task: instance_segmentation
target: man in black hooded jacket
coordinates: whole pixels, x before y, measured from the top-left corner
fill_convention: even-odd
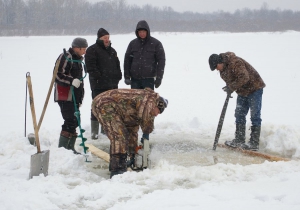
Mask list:
[[[87,68],[87,72],[89,73],[89,78],[92,95],[93,100],[97,95],[108,90],[114,89],[118,89],[118,84],[122,77],[122,73],[120,67],[120,62],[117,56],[117,53],[115,49],[111,47],[110,36],[108,32],[104,29],[100,28],[97,33],[97,38],[96,43],[90,46],[86,51],[85,60]],[[91,139],[98,139],[99,123],[91,111]],[[104,133],[103,129],[101,127],[101,133]]]
[[[125,54],[124,63],[124,76],[126,85],[131,85],[131,89],[143,89],[148,87],[154,90],[154,85],[156,89],[161,85],[163,77],[165,65],[165,54],[163,46],[161,42],[150,35],[150,29],[148,23],[144,20],[140,20],[137,25],[135,33],[137,37],[129,43],[127,50]],[[143,134],[143,138],[149,139],[149,134]]]

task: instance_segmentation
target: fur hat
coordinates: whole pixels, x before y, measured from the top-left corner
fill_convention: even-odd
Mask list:
[[[98,39],[103,36],[108,35],[110,34],[103,28],[100,28],[97,33],[97,35]]]
[[[72,43],[72,47],[75,48],[73,47],[80,48],[87,48],[88,46],[87,40],[83,38],[78,37],[74,39]]]
[[[161,114],[163,112],[166,107],[167,109],[168,104],[168,100],[160,96],[158,100],[158,102],[157,106],[160,111]]]

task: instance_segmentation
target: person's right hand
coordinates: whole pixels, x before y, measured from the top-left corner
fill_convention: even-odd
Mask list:
[[[80,86],[81,82],[79,79],[75,78],[74,80],[73,78],[72,85],[76,88],[78,88]]]
[[[222,88],[223,91],[230,95],[233,91],[227,86],[226,86]]]
[[[129,79],[125,79],[125,84],[127,85],[131,85],[131,80]]]

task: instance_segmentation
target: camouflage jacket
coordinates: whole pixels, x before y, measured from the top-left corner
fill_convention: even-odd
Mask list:
[[[116,114],[120,116],[124,123],[126,127],[141,126],[143,133],[152,133],[154,126],[154,117],[150,113],[153,108],[157,106],[159,95],[149,88],[144,89],[115,89],[104,92],[95,97],[92,103],[92,112],[98,119],[102,123],[104,123]]]
[[[232,91],[236,91],[237,94],[243,96],[247,96],[252,93],[266,86],[259,74],[248,62],[241,58],[236,56],[235,53],[231,52],[228,52],[224,53],[219,54],[222,56],[223,60],[224,68],[223,66],[223,71],[220,71],[220,75],[222,79],[226,82],[226,84]]]

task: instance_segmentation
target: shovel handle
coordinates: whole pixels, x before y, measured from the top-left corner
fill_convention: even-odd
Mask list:
[[[29,93],[29,98],[31,110],[32,116],[33,124],[35,135],[35,139],[37,148],[37,152],[40,153],[41,153],[40,146],[39,138],[38,134],[38,130],[36,118],[34,103],[33,93],[31,79],[30,74],[31,73],[27,72],[26,77]]]
[[[48,92],[44,105],[43,110],[41,116],[39,120],[38,126],[37,128],[39,132],[39,130],[41,125],[44,117],[45,112],[47,107],[51,92],[52,92],[53,85],[57,74],[60,63],[60,59],[59,58],[56,62],[55,67],[53,74],[53,75],[49,88]]]

